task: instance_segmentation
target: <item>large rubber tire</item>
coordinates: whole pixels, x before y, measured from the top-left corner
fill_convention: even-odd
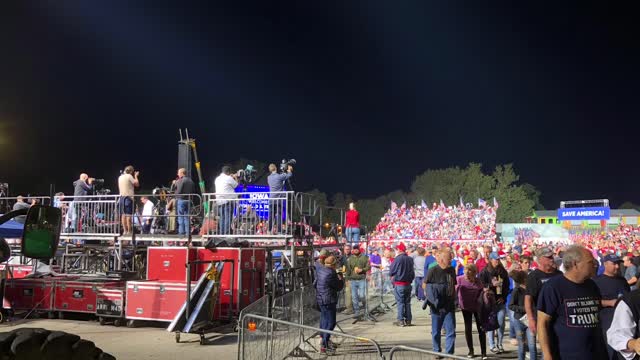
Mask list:
[[[101,349],[97,348],[93,342],[81,339],[79,336],[58,331],[51,331],[39,328],[22,328],[8,332],[0,333],[0,358],[4,359],[27,360],[37,359],[52,360],[96,360],[100,359],[109,360],[116,358],[104,352]]]

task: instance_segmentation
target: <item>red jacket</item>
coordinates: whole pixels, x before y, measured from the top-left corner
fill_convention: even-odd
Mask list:
[[[345,227],[348,228],[358,228],[360,227],[359,220],[359,215],[358,211],[354,210],[349,210],[346,212],[346,216]]]

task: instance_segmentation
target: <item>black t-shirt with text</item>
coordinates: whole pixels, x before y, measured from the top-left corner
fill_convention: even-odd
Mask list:
[[[526,284],[526,295],[530,295],[533,299],[534,307],[537,303],[538,296],[543,286],[547,281],[553,277],[559,275],[563,273],[555,269],[550,273],[546,273],[536,268],[527,275]]]
[[[549,341],[553,354],[554,359],[598,360],[607,358],[606,346],[603,339],[599,316],[601,295],[597,286],[593,280],[589,279],[580,285],[569,280],[564,276],[557,276],[547,280],[538,297],[537,309],[551,317],[551,325],[549,329]]]

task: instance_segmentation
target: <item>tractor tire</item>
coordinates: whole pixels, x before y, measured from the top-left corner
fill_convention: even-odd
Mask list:
[[[0,359],[29,360],[35,359],[54,360],[95,360],[102,359],[107,360],[116,359],[112,355],[105,353],[100,349],[96,347],[94,343],[90,341],[81,339],[78,335],[70,334],[59,331],[51,331],[39,328],[22,328],[7,332],[0,333]]]

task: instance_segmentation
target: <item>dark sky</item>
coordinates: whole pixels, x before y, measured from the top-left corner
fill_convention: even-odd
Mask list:
[[[497,164],[513,162],[522,179],[541,189],[545,206],[552,208],[561,200],[607,197],[615,207],[625,200],[640,202],[638,137],[640,60],[636,10],[600,2],[598,7],[564,8],[518,2],[511,8],[487,7],[475,1],[410,2],[406,1],[272,2],[202,2],[203,6],[155,2],[108,1],[3,1],[0,10],[0,179],[10,183],[16,192],[48,193],[50,182],[66,193],[82,170],[113,183],[120,169],[131,163],[141,170],[146,188],[169,183],[177,165],[177,129],[187,127],[197,140],[206,177],[218,172],[217,165],[240,157],[276,161],[289,156],[297,159],[296,180],[297,188],[350,193],[359,198],[376,196],[401,188],[407,190],[415,177],[426,169],[481,162],[490,170]]]

